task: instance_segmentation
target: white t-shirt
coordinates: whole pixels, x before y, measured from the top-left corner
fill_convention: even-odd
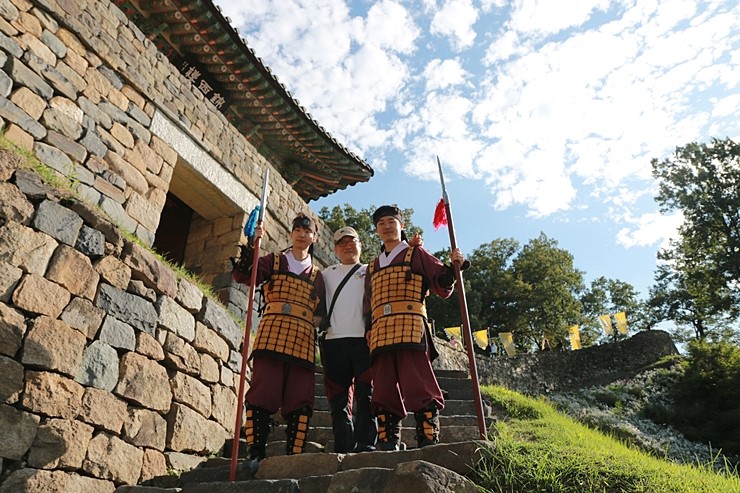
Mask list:
[[[326,338],[333,339],[352,337],[365,337],[365,324],[363,314],[363,300],[365,289],[365,278],[367,266],[363,264],[351,277],[342,288],[334,305]],[[354,265],[337,264],[327,268],[322,271],[326,292],[326,309],[328,310],[337,288]]]

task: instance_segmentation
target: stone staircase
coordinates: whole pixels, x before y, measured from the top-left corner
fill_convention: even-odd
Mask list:
[[[446,395],[445,409],[440,413],[440,443],[451,443],[478,439],[477,420],[472,391],[472,384],[466,372],[457,370],[435,370],[439,383]],[[312,452],[324,451],[329,452],[333,451],[333,437],[329,404],[324,392],[323,375],[320,371],[316,373],[315,388],[315,407],[307,439],[312,443],[307,451]],[[268,456],[285,455],[285,431],[279,415],[272,417],[281,424],[269,433]],[[415,421],[411,414],[402,421],[402,440],[408,449],[416,447],[415,432]]]
[[[410,416],[403,421],[402,439],[407,446],[406,450],[394,452],[377,452],[354,454],[340,454],[330,453],[333,448],[330,411],[323,389],[323,373],[316,373],[316,404],[309,432],[309,441],[303,455],[285,456],[285,424],[280,422],[271,432],[267,448],[268,457],[259,463],[245,459],[246,447],[242,440],[240,447],[236,481],[229,483],[231,444],[227,443],[222,457],[210,459],[197,468],[178,477],[159,477],[141,486],[120,486],[115,493],[175,493],[299,492],[304,493],[332,492],[407,493],[420,491],[455,492],[478,491],[470,480],[464,477],[470,473],[473,466],[485,455],[490,443],[479,440],[479,435],[471,382],[466,372],[454,370],[436,370],[437,378],[446,396],[446,407],[440,414],[440,444],[416,449],[414,418]]]

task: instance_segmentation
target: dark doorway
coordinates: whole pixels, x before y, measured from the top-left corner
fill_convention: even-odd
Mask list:
[[[184,266],[184,256],[191,222],[194,212],[191,208],[175,196],[168,192],[164,207],[161,216],[159,225],[155,235],[154,249],[169,260]]]

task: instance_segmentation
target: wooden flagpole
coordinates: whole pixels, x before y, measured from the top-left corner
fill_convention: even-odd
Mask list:
[[[229,479],[232,483],[236,478],[238,455],[240,442],[239,441],[242,422],[241,422],[244,403],[246,373],[249,351],[252,320],[253,305],[256,286],[257,264],[259,259],[261,238],[255,238],[253,248],[254,248],[246,318],[246,325],[244,339],[242,346],[242,358],[237,399],[237,408],[230,466],[230,474]],[[266,204],[268,189],[269,168],[265,168],[262,189],[262,194],[257,225],[261,226],[263,222]]]
[[[472,334],[461,267],[457,262],[453,262],[457,286],[462,323],[462,329],[468,356],[470,373],[473,386],[474,397],[480,437],[482,439],[486,439],[486,429],[483,408],[473,344]],[[445,185],[441,164],[438,155],[437,160],[442,188],[443,194],[443,198],[449,233],[451,250],[457,249],[457,244],[449,199]]]

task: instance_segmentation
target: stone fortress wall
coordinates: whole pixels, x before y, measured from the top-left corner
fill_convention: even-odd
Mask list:
[[[203,295],[197,286],[177,275],[145,248],[123,237],[118,228],[93,207],[72,198],[60,196],[42,184],[35,172],[15,169],[13,156],[5,151],[0,158],[0,362],[0,492],[45,491],[112,492],[118,484],[132,484],[167,473],[167,469],[184,470],[192,468],[206,456],[220,449],[234,428],[242,330],[223,305]]]
[[[219,450],[233,429],[242,327],[234,320],[245,318],[246,296],[231,280],[229,258],[235,255],[247,215],[258,202],[265,168],[271,170],[265,248],[269,252],[289,244],[289,220],[299,212],[311,213],[305,203],[250,143],[184,78],[114,3],[106,0],[0,0],[0,126],[6,138],[60,175],[73,179],[77,198],[65,197],[44,186],[33,172],[17,169],[17,157],[3,152],[0,185],[0,478],[0,492],[37,491],[109,492],[120,484],[134,484],[172,469],[190,469],[205,456]],[[193,284],[178,277],[146,249],[122,235],[123,229],[135,235],[143,245],[153,245],[168,192],[185,201],[196,213],[187,235],[185,265],[215,287],[221,304],[207,297]],[[330,263],[330,249],[317,250],[318,261]],[[329,232],[322,228],[321,244],[330,245]]]

